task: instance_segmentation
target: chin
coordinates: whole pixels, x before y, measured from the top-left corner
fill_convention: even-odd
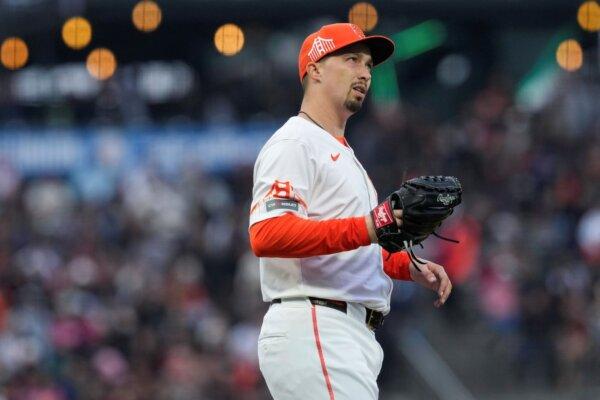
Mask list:
[[[361,109],[362,105],[362,101],[351,100],[347,100],[344,105],[345,105],[345,108],[353,113],[355,113],[359,111]]]

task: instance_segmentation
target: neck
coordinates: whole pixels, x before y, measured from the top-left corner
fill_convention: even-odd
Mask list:
[[[346,121],[350,115],[346,115],[338,109],[326,101],[326,96],[305,96],[299,109],[310,116],[310,118],[306,115],[300,112],[299,116],[310,121],[312,119],[325,130],[333,136],[336,137],[344,136]]]

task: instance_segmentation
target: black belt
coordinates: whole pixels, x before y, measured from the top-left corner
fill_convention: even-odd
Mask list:
[[[314,305],[318,305],[328,307],[342,312],[347,314],[347,303],[343,301],[309,297],[309,301]],[[369,327],[370,329],[375,330],[382,326],[384,321],[384,316],[382,312],[376,311],[365,307],[366,309],[366,318],[365,322]],[[273,299],[272,304],[281,303],[282,299]]]

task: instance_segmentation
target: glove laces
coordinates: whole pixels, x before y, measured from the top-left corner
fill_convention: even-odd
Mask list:
[[[404,248],[406,249],[410,260],[418,271],[421,272],[421,270],[417,264],[425,265],[427,263],[423,260],[419,259],[416,255],[413,250],[414,245],[412,240],[408,241],[403,241]],[[433,235],[438,238],[447,241],[455,243],[461,243],[457,240],[440,235],[435,232],[432,232]],[[423,245],[419,242],[419,246],[423,249]]]

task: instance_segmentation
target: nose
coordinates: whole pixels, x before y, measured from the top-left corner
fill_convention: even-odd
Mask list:
[[[359,77],[359,78],[368,82],[371,78],[371,72],[369,68],[365,65],[364,64],[360,70]]]

